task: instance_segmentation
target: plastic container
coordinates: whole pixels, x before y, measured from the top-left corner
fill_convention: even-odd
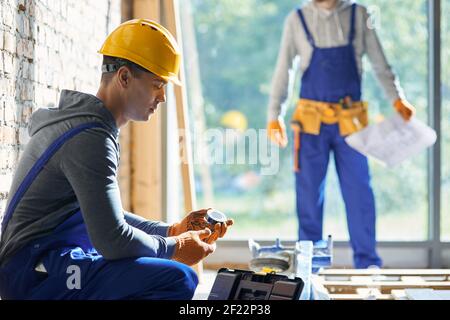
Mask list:
[[[209,223],[213,226],[218,223],[225,223],[227,220],[227,218],[225,214],[219,211],[214,209],[211,209],[207,211],[207,213],[206,218],[208,222]]]

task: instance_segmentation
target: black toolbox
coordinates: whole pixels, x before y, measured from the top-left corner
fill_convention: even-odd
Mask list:
[[[208,300],[298,300],[303,289],[304,283],[301,278],[297,278],[291,279],[284,275],[279,275],[274,273],[262,274],[256,273],[252,271],[242,270],[234,270],[225,268],[221,268],[218,273],[208,298]]]

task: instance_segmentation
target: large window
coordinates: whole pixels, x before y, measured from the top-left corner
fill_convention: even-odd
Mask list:
[[[274,70],[279,47],[284,17],[301,2],[297,0],[249,0],[243,1],[233,0],[181,1],[183,36],[196,40],[196,46],[185,47],[189,102],[194,107],[193,120],[199,127],[224,129],[228,127],[227,118],[230,110],[237,111],[239,116],[234,115],[239,123],[247,123],[247,128],[263,129],[266,125],[267,109],[271,78]],[[206,168],[204,164],[195,165],[196,183],[200,206],[213,206],[227,213],[237,221],[227,239],[242,239],[250,237],[272,239],[276,237],[295,240],[297,233],[297,222],[295,210],[294,176],[292,170],[292,138],[289,130],[290,144],[286,149],[280,150],[279,172],[275,175],[261,175],[261,164],[213,164]],[[399,0],[394,3],[388,0],[365,0],[360,2],[368,7],[373,15],[375,25],[389,62],[398,76],[408,99],[418,110],[417,116],[423,121],[427,122],[428,53],[427,0]],[[387,169],[371,160],[371,167],[377,207],[377,235],[379,240],[424,240],[428,237],[427,159],[426,152],[394,169]],[[333,164],[330,160],[325,203],[324,236],[331,233],[338,240],[348,240],[345,212]],[[365,75],[363,79],[364,99],[369,101],[371,122],[394,113],[391,102],[387,101],[373,73],[369,62],[364,60]],[[443,198],[448,199],[450,194],[449,185],[450,167],[444,164]],[[450,72],[446,66],[447,93],[443,116],[447,120],[450,110],[450,96],[449,92]],[[292,113],[298,90],[297,82],[286,119],[287,124]],[[444,120],[443,131],[447,133],[447,146],[450,139],[448,121]],[[443,200],[443,212],[449,212],[449,200]],[[242,131],[236,130],[237,140],[247,138]],[[443,220],[450,226],[450,214],[443,215]],[[450,238],[450,228],[444,229],[443,234]],[[449,14],[448,1],[444,1],[447,14]],[[448,21],[442,20],[448,30]]]

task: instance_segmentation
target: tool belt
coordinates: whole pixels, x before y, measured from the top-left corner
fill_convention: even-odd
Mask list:
[[[296,109],[293,115],[291,124],[300,126],[302,132],[317,135],[320,133],[320,128],[322,123],[329,124],[334,124],[338,122],[340,134],[343,136],[349,135],[362,129],[368,125],[368,105],[365,101],[333,103],[324,102],[305,99],[299,99],[297,105]]]
[[[352,102],[347,96],[339,103],[332,103],[303,99],[299,99],[291,121],[291,127],[294,132],[294,171],[299,173],[300,169],[299,161],[300,139],[300,132],[316,135],[320,133],[321,123],[332,124],[338,123],[340,135],[345,136],[361,130],[368,125],[368,103],[364,101]]]

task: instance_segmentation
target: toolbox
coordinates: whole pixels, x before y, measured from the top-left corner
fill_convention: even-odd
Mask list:
[[[273,273],[263,274],[245,270],[234,270],[226,268],[221,268],[218,273],[208,298],[208,300],[298,300],[303,289],[304,283],[300,277],[289,278],[285,275],[281,275]]]

